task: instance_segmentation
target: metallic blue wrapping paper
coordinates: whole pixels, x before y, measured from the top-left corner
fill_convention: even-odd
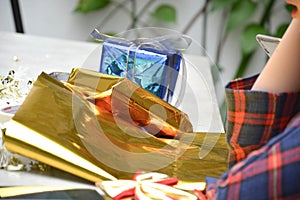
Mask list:
[[[108,41],[103,43],[102,54],[101,59],[100,72],[112,75],[115,75],[127,78],[141,86],[143,88],[154,94],[164,100],[170,103],[171,102],[177,79],[180,68],[181,58],[181,51],[173,49],[163,49],[150,44],[134,45],[130,45],[113,41]]]

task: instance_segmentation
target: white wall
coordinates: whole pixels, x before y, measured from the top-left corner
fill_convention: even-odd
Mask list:
[[[78,0],[19,0],[23,19],[23,24],[26,34],[36,35],[69,39],[76,40],[90,40],[89,33],[96,27],[100,25],[104,17],[108,15],[110,10],[97,11],[87,14],[83,14],[74,12]],[[223,52],[221,59],[221,64],[225,67],[222,73],[224,83],[231,79],[238,64],[240,59],[240,50],[237,42],[240,32],[239,30],[232,34],[225,45],[226,51]],[[178,23],[169,27],[178,31],[182,31],[186,24],[202,5],[205,0],[159,0],[156,4],[177,2],[178,19]],[[207,30],[208,39],[206,48],[208,56],[213,60],[215,56],[217,46],[216,43],[218,35],[218,25],[223,22],[220,13],[213,13],[209,18],[209,26]],[[12,14],[9,0],[0,0],[0,31],[4,31],[15,32]],[[127,15],[118,14],[113,16],[108,22],[101,27],[101,30],[108,31],[125,31],[129,24],[129,19]],[[256,56],[247,72],[249,74],[253,74],[260,71],[265,61],[265,55],[261,49]],[[200,18],[188,33],[196,41],[200,42],[202,35],[202,18]],[[281,18],[274,18],[273,23],[277,23],[287,18],[282,18],[282,11],[277,9],[276,14]],[[145,14],[142,19],[152,26],[156,24],[150,21]],[[137,1],[142,4],[148,1],[144,0]],[[149,9],[154,9],[156,5],[152,5]],[[118,20],[123,18],[123,22]]]

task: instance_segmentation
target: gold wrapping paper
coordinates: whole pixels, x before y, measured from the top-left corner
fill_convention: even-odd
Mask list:
[[[123,119],[135,126],[140,126],[146,129],[150,133],[152,133],[159,137],[175,138],[179,131],[192,132],[192,126],[187,115],[154,95],[125,78],[118,78],[100,73],[82,69],[74,69],[69,78],[68,83],[71,83],[70,87],[73,88],[74,92],[80,95],[84,93],[86,99],[93,102],[97,110],[96,115],[99,115],[100,119],[103,113],[107,113],[115,118]]]
[[[67,83],[60,82],[43,73],[38,78],[26,99],[7,127],[4,137],[6,148],[10,151],[18,153],[94,182],[102,180],[130,179],[136,171],[157,171],[185,181],[203,181],[206,176],[219,177],[227,168],[227,147],[224,133],[193,133],[191,124],[187,115],[155,96],[126,79],[105,75],[100,73],[82,69],[74,69],[71,74]],[[201,144],[208,134],[213,134],[216,138],[213,144]],[[209,153],[203,158],[198,157],[202,149],[210,149]]]

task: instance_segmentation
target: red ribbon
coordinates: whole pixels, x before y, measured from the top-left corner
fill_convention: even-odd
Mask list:
[[[171,178],[164,174],[158,173],[147,173],[139,172],[134,175],[133,180],[103,181],[95,184],[104,190],[109,196],[115,200],[120,200],[125,198],[134,197],[135,200],[151,199],[151,196],[155,196],[155,198],[167,199],[171,200],[184,199],[195,199],[206,200],[205,195],[201,191],[193,190],[194,194],[172,187],[177,184],[179,180],[176,178]]]

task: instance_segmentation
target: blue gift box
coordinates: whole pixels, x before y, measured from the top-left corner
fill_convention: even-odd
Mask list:
[[[114,41],[108,41],[103,43],[101,61],[100,72],[112,75],[115,75],[128,78],[150,92],[154,94],[167,102],[171,102],[177,79],[180,68],[181,58],[181,51],[174,49],[168,49],[157,47],[151,44],[141,44],[139,45]]]

